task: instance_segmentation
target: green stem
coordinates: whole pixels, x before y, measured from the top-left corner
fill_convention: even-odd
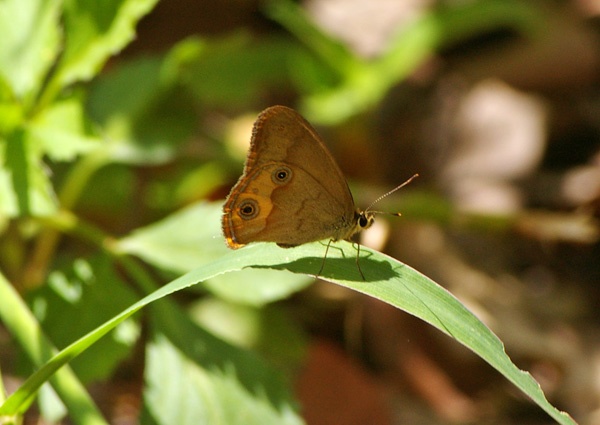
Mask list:
[[[79,198],[83,190],[94,173],[106,164],[109,159],[106,152],[103,148],[101,151],[93,153],[84,157],[75,164],[59,193],[59,198],[62,208],[67,209],[72,209]]]
[[[137,261],[130,257],[121,253],[115,246],[115,238],[102,230],[80,219],[73,214],[67,211],[62,211],[54,216],[39,219],[56,232],[63,232],[76,235],[85,240],[102,249],[123,267],[132,280],[140,289],[144,294],[148,294],[156,290],[159,286],[155,281]]]
[[[31,258],[24,270],[22,281],[22,285],[25,289],[29,290],[38,286],[44,281],[49,263],[53,257],[57,245],[60,239],[60,234],[52,229],[45,229],[39,236],[33,249],[31,254]],[[60,203],[62,208],[71,210],[76,203],[92,175],[100,168],[106,164],[107,158],[104,153],[95,153],[85,157],[75,164],[71,172],[67,178],[59,194]]]

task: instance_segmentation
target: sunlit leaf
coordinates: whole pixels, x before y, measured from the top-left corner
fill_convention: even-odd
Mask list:
[[[167,218],[143,228],[137,229],[129,235],[119,240],[118,247],[124,252],[135,255],[158,267],[180,273],[184,273],[220,257],[229,251],[220,230],[220,219],[222,215],[222,203],[198,203],[173,214]],[[206,289],[223,298],[236,302],[254,305],[260,305],[287,297],[311,284],[312,280],[303,276],[287,274],[272,270],[246,270],[242,272],[229,274],[226,278],[217,276],[206,282]]]
[[[38,389],[49,381],[56,392],[64,403],[74,423],[85,423],[91,425],[107,425],[98,409],[83,385],[77,378],[70,367],[66,366],[59,370],[54,369],[52,373],[40,373],[30,381],[30,386],[21,387],[21,397],[16,397],[17,402],[11,405],[6,403],[0,404],[0,422],[13,423],[9,421],[18,415],[23,414],[34,400]],[[11,284],[0,272],[0,319],[23,350],[31,363],[37,367],[41,367],[58,351],[42,331],[38,322],[31,311]],[[53,415],[60,415],[59,406],[52,406]]]
[[[519,369],[506,354],[502,342],[474,315],[446,290],[425,276],[406,265],[381,253],[365,248],[361,250],[361,267],[366,279],[362,279],[355,265],[355,247],[346,241],[332,245],[321,278],[344,286],[378,299],[420,318],[467,347],[495,368],[559,423],[571,425],[575,423],[567,414],[559,411],[547,401],[538,383],[527,373]],[[47,376],[85,349],[108,331],[146,305],[165,296],[217,275],[250,267],[290,271],[294,273],[313,274],[318,271],[322,258],[322,243],[312,243],[289,249],[282,249],[273,244],[264,243],[251,245],[243,249],[233,251],[217,260],[202,266],[162,287],[65,349],[28,379],[0,408],[0,414],[10,413],[44,382],[39,377]],[[170,329],[172,336],[180,340],[178,347],[184,347],[202,356],[206,354],[201,346],[189,345],[189,333],[170,318],[178,314],[176,309],[165,310],[165,304],[159,302],[155,308],[164,310],[161,316],[160,325]],[[228,359],[211,357],[223,365]]]
[[[95,76],[108,58],[118,52],[130,42],[135,37],[135,24],[153,8],[158,0],[105,0],[100,2],[92,0],[64,0],[64,19],[65,47],[56,76],[56,84],[61,88],[80,80],[88,80]]]
[[[52,159],[58,161],[67,161],[72,160],[79,154],[85,153],[98,148],[102,141],[93,135],[86,121],[81,101],[77,97],[57,102],[51,105],[34,118],[33,122],[27,127],[30,134],[42,148],[45,153]]]
[[[59,51],[59,44],[61,32],[59,22],[62,0],[2,0],[0,4],[0,27],[2,31],[0,46],[0,73],[1,79],[7,82],[16,98],[32,97],[36,94],[44,80],[45,75],[52,65]]]

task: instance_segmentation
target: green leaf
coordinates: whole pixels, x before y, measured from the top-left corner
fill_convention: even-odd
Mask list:
[[[193,321],[222,339],[236,345],[258,352],[285,373],[291,376],[301,368],[306,355],[307,338],[304,330],[298,321],[290,315],[288,310],[277,304],[257,307],[233,303],[212,297],[203,297],[191,305],[188,311]]]
[[[383,301],[422,319],[467,347],[486,361],[526,394],[560,424],[576,424],[567,414],[559,411],[547,401],[538,383],[527,373],[517,368],[506,354],[502,343],[485,325],[446,290],[412,268],[390,257],[367,248],[362,248],[360,262],[366,280],[362,280],[355,263],[356,248],[348,242],[339,242],[331,246],[321,278],[352,289]],[[250,245],[242,249],[234,251],[175,280],[146,297],[91,333],[69,346],[33,375],[0,408],[0,413],[9,413],[30,396],[41,384],[40,376],[47,376],[85,349],[112,328],[144,306],[167,295],[220,274],[249,268],[287,270],[291,272],[312,275],[320,269],[325,243],[316,242],[289,249],[283,249],[268,243]],[[180,338],[187,339],[186,330],[181,330]],[[164,313],[163,320],[168,321],[170,316]]]
[[[37,115],[28,126],[29,133],[36,142],[50,158],[56,161],[71,161],[78,155],[98,148],[102,142],[99,138],[93,136],[86,119],[81,102],[78,98],[70,98],[54,103]]]
[[[215,295],[221,298],[232,302],[256,306],[261,306],[269,303],[287,298],[291,295],[304,289],[313,283],[314,279],[273,270],[245,270],[242,272],[236,272],[223,276],[216,276],[206,281],[204,287]]]
[[[218,107],[228,107],[233,104],[238,105],[252,105],[255,100],[267,87],[284,89],[289,86],[290,58],[301,47],[288,40],[277,38],[266,38],[258,41],[243,33],[236,33],[222,39],[207,41],[195,39],[189,39],[176,46],[167,58],[170,70],[177,70],[180,79],[202,103]]]
[[[148,346],[146,364],[146,388],[144,394],[145,407],[159,425],[182,424],[225,424],[229,425],[272,424],[302,424],[303,422],[289,406],[273,406],[264,394],[254,393],[240,384],[234,368],[226,368],[204,367],[192,361],[175,347],[163,336],[158,334]]]
[[[18,215],[18,200],[12,184],[12,174],[9,168],[6,167],[6,140],[0,138],[0,216],[6,216],[13,217]]]
[[[144,113],[148,104],[156,98],[156,92],[163,89],[163,82],[161,76],[161,70],[163,62],[160,57],[141,57],[124,63],[104,73],[92,84],[88,101],[88,108],[91,117],[105,126],[110,125],[111,121],[123,116],[128,116],[134,119]]]
[[[135,255],[160,268],[178,273],[185,273],[203,264],[213,261],[229,252],[220,230],[220,221],[222,214],[222,203],[206,203],[202,202],[188,207],[144,228],[140,228],[118,241],[117,246],[120,251]],[[205,283],[205,288],[220,297],[235,302],[258,306],[284,298],[308,286],[312,281],[303,276],[287,274],[271,270],[252,270],[231,274],[226,277],[215,276]],[[247,282],[254,282],[251,286]]]
[[[28,98],[32,99],[36,95],[44,80],[46,74],[52,65],[59,51],[59,45],[61,33],[59,23],[61,0],[2,0],[0,4],[0,28],[2,28],[2,40],[0,44],[0,80],[4,80],[11,88],[14,96],[19,99]]]
[[[31,382],[30,390],[22,386],[21,394],[24,398],[19,397],[19,403],[11,407],[5,403],[0,406],[0,423],[10,423],[8,417],[13,418],[24,413],[34,399],[37,389],[49,380],[56,392],[64,403],[74,423],[84,423],[88,425],[107,425],[99,411],[83,385],[68,366],[56,372],[55,376],[51,373],[39,373]],[[11,284],[0,274],[0,320],[19,344],[33,365],[39,367],[43,365],[58,351],[48,339],[41,329],[39,324],[30,310]]]
[[[103,129],[103,135],[108,141],[105,147],[107,156],[117,162],[131,164],[161,164],[172,160],[181,145],[188,140],[196,124],[197,118],[196,113],[188,95],[175,85],[171,78],[163,72],[164,62],[161,57],[142,57],[128,62],[102,75],[91,87],[88,103],[88,111],[91,119]]]
[[[89,260],[77,259],[63,269],[54,269],[48,277],[48,284],[31,294],[31,304],[42,326],[56,345],[65,346],[78,336],[84,334],[119,312],[135,301],[135,295],[117,275],[107,257],[101,256]],[[84,383],[108,377],[114,369],[130,352],[131,347],[135,342],[137,333],[135,324],[126,321],[117,332],[113,332],[110,338],[104,338],[72,362],[72,368]],[[79,320],[73,321],[74,316]]]
[[[136,229],[131,234],[120,239],[117,243],[117,248],[122,252],[138,256],[154,266],[178,273],[184,273],[194,269],[201,265],[211,262],[221,257],[228,252],[218,224],[222,215],[221,203],[212,203],[201,202],[189,206],[163,219],[148,226]]]
[[[4,135],[9,134],[14,131],[20,126],[24,119],[24,113],[22,105],[16,102],[4,102],[0,101],[0,135]],[[2,99],[2,95],[0,93],[0,99]]]
[[[62,88],[77,81],[88,80],[94,77],[108,58],[118,52],[130,42],[135,37],[135,26],[142,17],[152,10],[158,0],[104,0],[99,2],[94,0],[65,0],[64,13],[65,48],[55,78],[55,85]]]
[[[189,315],[169,300],[163,300],[153,305],[151,317],[154,328],[160,333],[166,336],[173,345],[190,360],[216,376],[228,375],[229,385],[234,385],[241,394],[250,401],[252,395],[258,404],[269,403],[272,410],[282,414],[289,411],[292,404],[290,390],[283,380],[281,374],[266,363],[251,351],[243,350],[216,337],[205,329],[192,322]],[[224,398],[214,398],[216,403],[231,407]]]

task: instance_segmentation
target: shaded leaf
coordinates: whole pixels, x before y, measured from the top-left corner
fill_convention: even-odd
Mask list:
[[[300,324],[289,315],[287,311],[279,305],[272,305],[257,307],[233,303],[210,297],[204,297],[189,308],[190,317],[197,323],[219,337],[238,346],[258,352],[272,364],[277,365],[279,369],[288,375],[294,374],[301,367],[306,355],[307,338]]]
[[[204,367],[192,361],[176,348],[160,333],[148,347],[146,365],[146,389],[144,395],[145,405],[157,424],[199,424],[203,423],[235,425],[262,424],[303,424],[301,420],[289,405],[273,406],[257,386],[255,393],[240,384],[235,368],[220,369],[213,367]]]
[[[197,39],[189,39],[176,46],[167,59],[171,69],[176,69],[181,82],[190,88],[196,97],[203,103],[218,107],[227,107],[232,104],[239,105],[250,105],[267,87],[279,87],[283,89],[289,85],[290,57],[299,50],[299,46],[284,39],[268,38],[257,41],[242,32],[228,37],[210,42]],[[183,55],[182,49],[188,53]]]
[[[170,79],[165,77],[162,70],[164,65],[162,57],[145,57],[128,62],[104,74],[92,85],[87,105],[90,118],[101,126],[104,136],[107,140],[106,151],[107,156],[117,162],[131,164],[161,164],[173,159],[182,143],[188,140],[196,124],[197,117],[193,106],[188,100],[186,93],[181,91]]]
[[[54,343],[62,347],[77,337],[93,329],[135,301],[135,295],[115,273],[107,258],[101,256],[89,260],[77,259],[66,267],[53,270],[48,277],[48,283],[31,295],[31,303],[40,323]],[[137,334],[134,323],[121,327],[121,333],[113,332],[110,338],[104,338],[72,362],[71,366],[83,382],[102,379],[110,375],[119,362],[129,354]]]

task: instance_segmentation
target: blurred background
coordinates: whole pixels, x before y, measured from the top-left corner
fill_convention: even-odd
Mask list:
[[[417,172],[421,177],[376,205],[377,210],[402,213],[400,218],[378,215],[375,226],[360,236],[362,244],[381,250],[413,267],[447,288],[498,335],[514,363],[533,374],[551,403],[572,415],[580,424],[600,425],[600,0],[475,1],[391,0],[223,1],[169,0],[160,3],[138,23],[135,41],[108,62],[100,75],[86,86],[85,108],[102,138],[114,141],[110,160],[91,172],[72,210],[109,234],[123,236],[203,200],[220,205],[241,173],[253,121],[261,110],[277,103],[295,108],[317,128],[349,181],[357,205],[364,207]],[[194,290],[176,297],[203,326],[226,339],[259,352],[285,372],[306,424],[549,424],[553,421],[484,361],[433,328],[381,302],[325,282],[304,279],[270,302],[247,302]],[[91,373],[92,393],[113,423],[134,423],[139,411],[144,349],[136,338],[104,373]],[[0,265],[32,302],[47,297],[46,275],[28,261],[5,257]],[[63,239],[53,251],[52,268],[94,251],[77,240]],[[73,179],[73,163],[51,162],[53,184],[60,188]],[[154,275],[162,279],[193,268],[162,263],[131,249],[155,267]],[[5,253],[15,241],[10,228],[2,234]],[[16,363],[17,351],[4,340],[5,357]],[[244,341],[249,321],[261,338]],[[249,286],[261,276],[243,278]]]

